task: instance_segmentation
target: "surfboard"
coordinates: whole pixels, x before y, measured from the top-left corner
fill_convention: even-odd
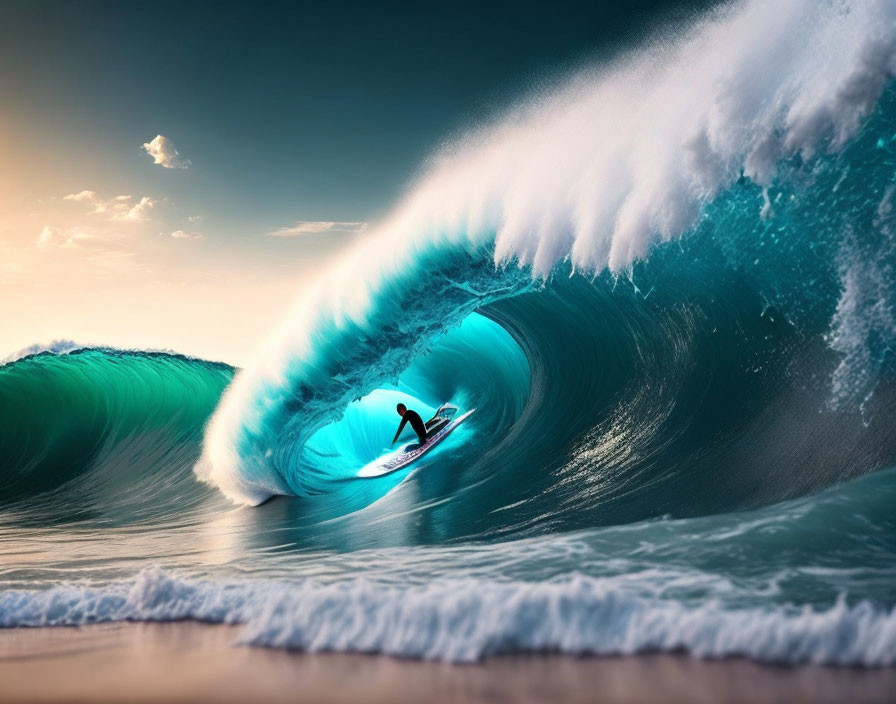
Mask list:
[[[435,426],[439,428],[422,444],[415,442],[409,443],[396,451],[383,456],[365,466],[358,472],[357,477],[377,477],[397,471],[409,465],[430,451],[442,441],[477,409],[473,409],[451,420],[441,419],[447,421]]]

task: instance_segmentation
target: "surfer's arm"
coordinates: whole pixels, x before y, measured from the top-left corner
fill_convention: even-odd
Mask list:
[[[400,423],[397,431],[393,439],[391,444],[394,444],[397,440],[404,427],[407,422],[407,418],[403,417]]]

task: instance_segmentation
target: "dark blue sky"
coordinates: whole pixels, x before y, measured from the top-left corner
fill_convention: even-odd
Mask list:
[[[177,187],[179,200],[245,228],[268,228],[298,219],[370,220],[388,209],[435,146],[452,133],[489,117],[532,86],[627,41],[662,16],[706,3],[661,3],[647,1],[571,3],[350,3],[44,2],[5,2],[0,11],[0,100],[24,139],[40,142],[59,157],[53,168],[69,190],[82,190],[85,175],[100,180],[131,171],[138,146],[160,132],[170,138],[194,164],[189,173],[172,175],[146,170],[132,190]]]

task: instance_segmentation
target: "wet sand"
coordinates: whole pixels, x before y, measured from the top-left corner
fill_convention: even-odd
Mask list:
[[[708,702],[892,702],[896,696],[896,669],[874,670],[840,668],[764,666],[747,660],[703,661],[681,655],[649,655],[603,658],[577,658],[551,655],[498,657],[476,665],[456,665],[374,656],[337,654],[309,654],[234,646],[239,627],[182,622],[155,624],[115,623],[76,628],[0,629],[0,702],[304,702],[339,703],[361,701],[393,704],[428,702],[603,702],[607,703],[670,702],[697,704]]]

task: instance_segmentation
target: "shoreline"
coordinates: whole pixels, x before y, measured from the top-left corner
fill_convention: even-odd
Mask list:
[[[652,654],[610,657],[550,655],[503,655],[474,664],[454,664],[360,654],[308,653],[233,645],[241,627],[183,621],[159,623],[119,622],[78,627],[0,628],[0,702],[176,702],[311,701],[338,704],[357,701],[392,703],[429,701],[442,703],[466,701],[510,702],[617,703],[652,702],[701,704],[705,702],[889,702],[896,687],[896,668],[872,669],[762,664],[745,659],[701,660],[682,654]]]

